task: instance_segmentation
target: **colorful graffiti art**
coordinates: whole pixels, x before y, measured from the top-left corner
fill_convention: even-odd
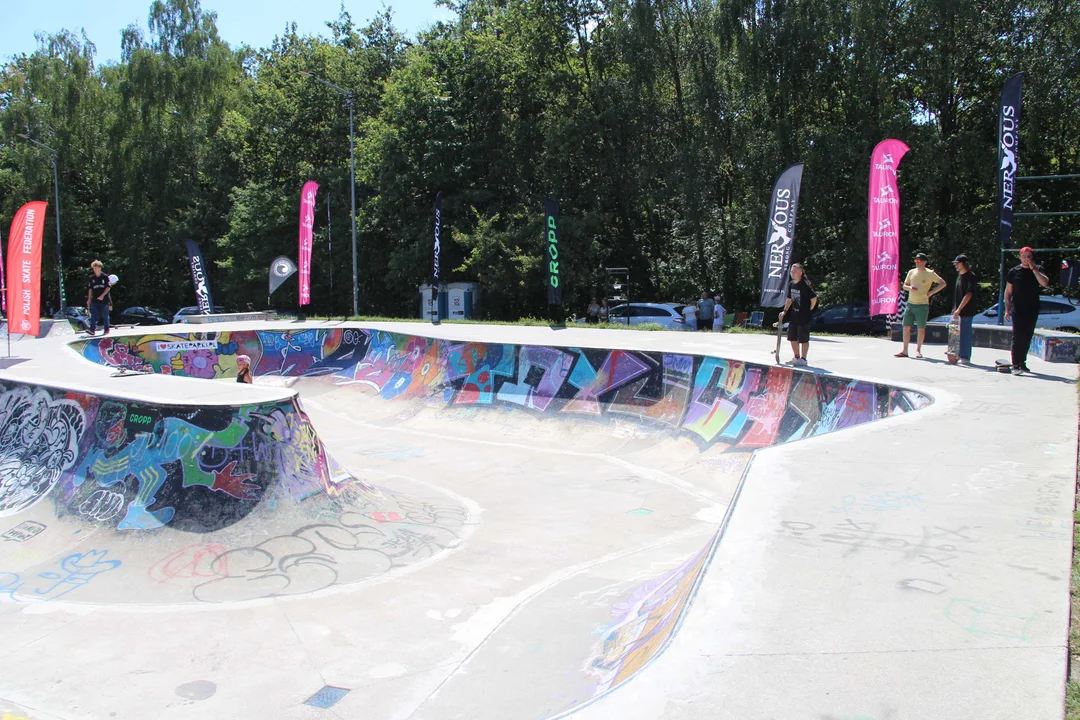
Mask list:
[[[627,598],[612,608],[613,621],[604,631],[600,649],[590,663],[590,673],[597,681],[592,695],[600,695],[628,679],[661,651],[673,634],[684,609],[691,598],[698,579],[704,569],[713,541],[678,568],[639,587]]]
[[[601,419],[610,416],[633,420],[692,439],[701,447],[755,449],[818,435],[925,407],[931,399],[919,393],[861,381],[713,357],[664,353],[446,341],[374,330],[333,328],[292,331],[261,330],[82,340],[72,345],[91,361],[108,364],[119,361],[145,365],[169,373],[203,378],[207,367],[215,368],[214,377],[227,375],[240,351],[251,356],[259,374],[314,378],[338,385],[353,385],[388,399],[417,399],[442,407],[505,407],[535,413]],[[174,353],[189,353],[193,342],[207,355],[201,362],[176,362]],[[125,350],[117,355],[116,342],[122,342]]]
[[[423,560],[458,543],[468,523],[468,511],[447,498],[425,500],[379,489],[350,475],[332,460],[296,399],[234,407],[201,407],[158,405],[0,381],[0,521],[0,539],[5,543],[26,543],[49,532],[44,522],[5,518],[33,510],[38,503],[50,502],[52,515],[77,532],[87,525],[127,535],[169,529],[180,533],[154,536],[163,553],[143,574],[159,587],[158,596],[209,602],[235,601],[309,592],[337,584],[354,582]],[[66,557],[59,568],[39,566],[31,571],[12,571],[3,565],[16,559],[10,552],[0,553],[0,595],[21,602],[72,595],[95,576],[129,565],[123,539],[116,548]],[[249,546],[251,536],[266,534],[250,529],[231,535],[221,534],[261,507],[294,521],[281,535]],[[182,533],[216,533],[215,542],[191,545]],[[313,362],[290,366],[310,370]]]
[[[188,531],[208,532],[228,525],[247,514],[270,489],[277,496],[300,500],[316,493],[337,494],[346,486],[375,490],[352,478],[341,479],[305,415],[294,400],[239,407],[195,407],[154,405],[11,383],[0,383],[0,516],[19,514],[49,494],[58,504],[58,514],[114,526],[120,530],[147,530],[168,525]]]

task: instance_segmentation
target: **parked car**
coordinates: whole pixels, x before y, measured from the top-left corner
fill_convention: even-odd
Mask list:
[[[1056,330],[1075,333],[1080,332],[1080,305],[1065,296],[1044,296],[1040,298],[1039,316],[1036,323],[1037,328]],[[980,325],[998,325],[998,305],[996,304],[973,317],[973,324]],[[932,319],[931,322],[948,324],[951,319],[951,315],[942,315]]]
[[[184,322],[184,316],[191,315],[195,315],[199,314],[199,306],[188,306],[180,309],[175,315],[172,320],[173,323],[180,323]],[[228,311],[222,306],[214,306],[214,314],[226,313]]]
[[[157,308],[136,306],[127,308],[113,318],[112,323],[116,325],[150,326],[170,324],[172,321],[168,312]]]
[[[823,332],[841,334],[868,335],[885,335],[888,331],[886,315],[870,317],[868,303],[848,303],[828,306],[816,311],[812,317],[810,323],[810,332]]]
[[[685,330],[685,319],[681,313],[685,304],[669,303],[626,303],[613,306],[609,311],[609,323],[626,323],[628,313],[630,326],[652,323],[660,325],[668,330]]]
[[[74,329],[78,331],[84,332],[89,329],[89,315],[84,307],[72,306],[67,306],[64,310],[53,315],[53,320],[68,320]]]

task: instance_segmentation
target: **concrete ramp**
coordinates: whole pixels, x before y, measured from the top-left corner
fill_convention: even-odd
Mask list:
[[[233,618],[238,613],[316,613],[330,634],[348,633],[350,649],[333,667],[376,663],[369,673],[402,679],[350,695],[358,708],[375,702],[386,711],[364,717],[503,719],[562,717],[614,692],[663,653],[689,613],[725,530],[753,452],[916,411],[932,402],[924,393],[873,382],[698,354],[456,341],[357,327],[299,327],[118,335],[74,341],[70,348],[95,366],[149,371],[172,398],[205,381],[231,382],[239,353],[250,355],[260,385],[280,388],[282,400],[203,406],[122,397],[124,379],[110,379],[113,395],[8,381],[0,382],[0,596],[15,613],[0,617],[10,627],[24,612],[95,609],[182,613],[205,608]],[[264,717],[285,702],[276,681],[267,683],[264,707],[246,694],[205,712],[215,716]],[[221,645],[225,657],[244,654],[248,637]]]
[[[415,498],[384,491],[349,475],[330,458],[294,397],[273,404],[203,407],[157,404],[2,382],[0,393],[0,533],[6,542],[0,592],[19,602],[55,601],[114,604],[153,604],[233,602],[310,593],[375,577],[431,556],[457,543],[465,528],[467,510],[446,495]]]

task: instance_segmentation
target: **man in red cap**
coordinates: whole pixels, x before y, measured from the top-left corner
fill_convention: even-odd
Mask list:
[[[1012,374],[1019,374],[1030,371],[1026,364],[1026,359],[1038,317],[1040,301],[1040,287],[1048,287],[1049,279],[1042,267],[1034,264],[1034,254],[1031,247],[1023,247],[1019,254],[1021,264],[1009,270],[1004,298],[1005,308],[1005,321],[1012,320],[1013,333],[1012,342]]]

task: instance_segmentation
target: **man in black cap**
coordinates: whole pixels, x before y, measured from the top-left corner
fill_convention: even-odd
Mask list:
[[[974,300],[977,279],[975,275],[970,269],[970,263],[966,254],[960,254],[954,259],[953,264],[959,275],[954,288],[954,301],[953,320],[959,324],[960,336],[959,353],[959,362],[964,365],[970,365],[973,342],[973,317],[977,312]]]
[[[909,291],[908,302],[903,319],[903,348],[895,357],[908,357],[908,351],[912,326],[917,326],[917,341],[916,358],[922,358],[922,348],[925,337],[925,329],[929,314],[929,298],[944,289],[947,284],[937,273],[927,267],[927,255],[921,252],[915,255],[915,268],[908,272],[903,284],[903,289]]]

